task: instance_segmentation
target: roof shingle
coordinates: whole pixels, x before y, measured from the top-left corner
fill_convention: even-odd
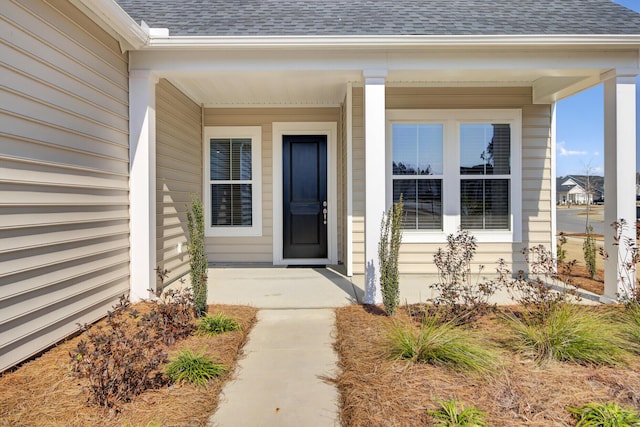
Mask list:
[[[640,34],[640,15],[609,0],[330,0],[116,0],[137,23],[143,20],[151,27],[168,28],[172,36],[260,36],[399,35],[531,35]]]

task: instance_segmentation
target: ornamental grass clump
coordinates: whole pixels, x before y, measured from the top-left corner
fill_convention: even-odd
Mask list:
[[[408,323],[397,321],[392,325],[388,334],[388,346],[391,357],[397,359],[405,359],[413,361],[448,367],[459,371],[483,374],[488,374],[496,369],[496,356],[493,351],[482,345],[476,331],[473,335],[470,331],[455,325],[453,321],[443,322],[432,318],[427,320],[418,328]]]
[[[440,408],[426,411],[431,417],[434,425],[440,427],[483,427],[488,425],[485,419],[485,412],[473,406],[458,406],[459,402],[452,398],[446,401],[436,400]]]
[[[609,402],[607,403],[590,403],[578,408],[576,407],[570,407],[566,409],[573,415],[573,417],[577,420],[576,427],[633,427],[640,426],[640,414],[632,410],[622,408],[614,403]]]
[[[237,320],[221,313],[219,313],[213,316],[207,315],[201,318],[199,321],[197,330],[198,334],[207,335],[215,335],[227,332],[241,330],[241,327]]]
[[[381,233],[378,251],[380,266],[380,283],[383,300],[383,304],[388,315],[393,317],[399,304],[399,274],[398,265],[399,251],[402,239],[402,229],[403,203],[401,194],[400,201],[390,208],[387,214],[383,216],[381,224]]]
[[[166,375],[175,382],[187,382],[201,386],[206,386],[209,380],[220,376],[226,372],[226,366],[216,363],[201,353],[197,354],[187,349],[180,352],[176,358],[170,361],[165,370]]]
[[[592,311],[587,308],[568,304],[559,304],[542,318],[525,314],[524,316],[507,315],[506,320],[512,334],[510,345],[516,350],[540,363],[552,360],[582,364],[603,365],[616,365],[624,362],[625,353],[622,349],[624,345],[619,325],[615,324],[609,316],[601,312]]]

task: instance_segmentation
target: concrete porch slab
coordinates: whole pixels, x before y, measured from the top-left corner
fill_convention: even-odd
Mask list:
[[[333,308],[363,301],[363,289],[353,284],[350,279],[329,268],[298,267],[294,268],[263,266],[215,266],[209,268],[208,284],[208,303],[243,305],[249,305],[262,309],[288,309]]]

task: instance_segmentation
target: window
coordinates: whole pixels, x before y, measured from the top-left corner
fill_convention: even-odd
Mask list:
[[[403,229],[429,229],[442,230],[442,185],[443,163],[443,126],[439,124],[392,124],[393,141],[392,152],[393,196],[394,203],[399,201],[402,194],[405,213],[403,221]]]
[[[509,124],[479,123],[461,123],[459,127],[460,161],[460,173],[462,177],[460,185],[460,201],[461,227],[470,230],[483,230],[487,229],[504,230],[510,230],[510,191],[511,129]]]
[[[520,162],[521,110],[387,110],[388,145],[387,150],[388,165],[387,204],[397,203],[402,195],[406,214],[403,223],[405,242],[440,242],[460,228],[468,229],[481,241],[517,241],[521,240]]]
[[[258,236],[262,234],[261,189],[261,127],[205,127],[205,154],[207,175],[205,185],[205,212],[207,224],[207,236]]]

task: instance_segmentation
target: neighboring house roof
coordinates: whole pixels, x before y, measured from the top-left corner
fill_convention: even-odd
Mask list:
[[[137,22],[144,20],[151,28],[168,28],[172,36],[325,36],[348,35],[372,36],[395,35],[603,35],[640,34],[640,15],[609,0],[337,0],[330,1],[312,0],[115,0]]]
[[[577,186],[581,192],[586,192],[589,187],[588,182],[590,183],[591,192],[594,196],[598,197],[602,195],[604,191],[604,177],[600,176],[572,175],[568,175],[568,176],[557,178],[556,185],[556,191],[561,192],[567,192]]]

